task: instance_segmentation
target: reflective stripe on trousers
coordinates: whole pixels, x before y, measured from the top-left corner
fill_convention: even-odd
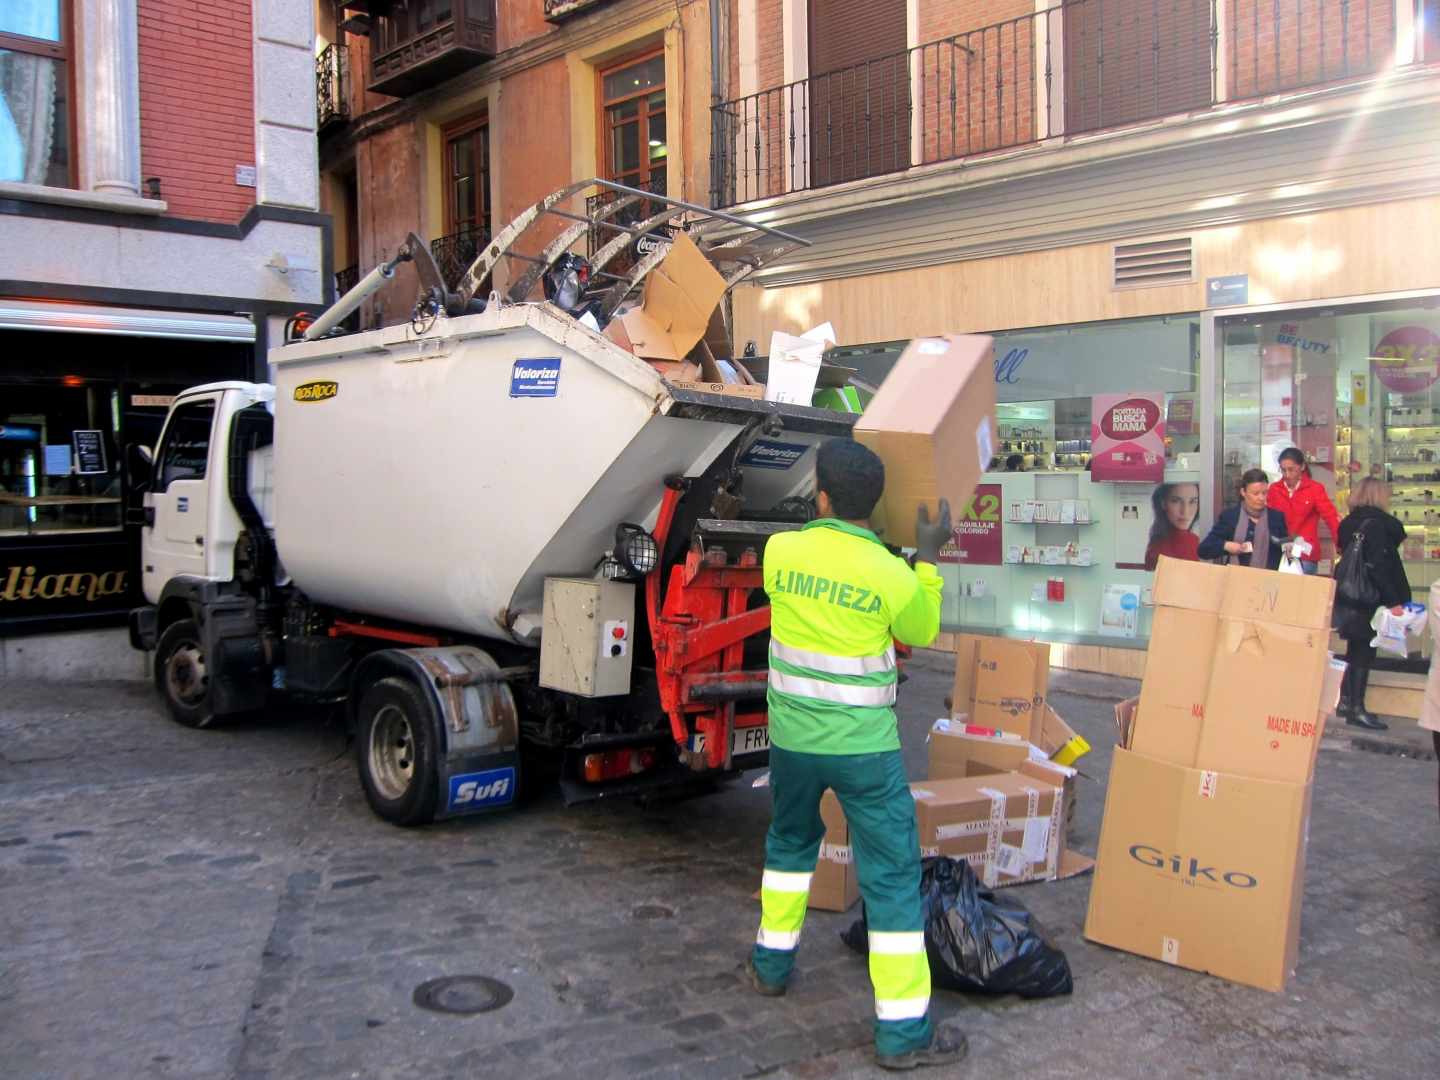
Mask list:
[[[871,930],[869,934],[869,967],[875,995],[876,1018],[881,1021],[896,1021],[922,1019],[929,1010],[931,982],[923,932],[880,932]]]
[[[805,872],[790,872],[765,869],[761,889],[762,912],[761,922],[756,941],[761,947],[784,951],[794,951],[797,947],[805,916],[812,874]]]

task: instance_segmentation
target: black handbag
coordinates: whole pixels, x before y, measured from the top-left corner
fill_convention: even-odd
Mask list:
[[[1344,552],[1338,558],[1334,573],[1336,584],[1336,598],[1339,603],[1371,613],[1381,605],[1380,591],[1373,579],[1371,568],[1364,558],[1364,535],[1362,526],[1355,534]]]

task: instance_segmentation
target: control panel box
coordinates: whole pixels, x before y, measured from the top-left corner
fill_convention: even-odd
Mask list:
[[[635,585],[631,583],[575,578],[547,578],[545,584],[539,685],[588,698],[629,695],[633,656],[632,633],[635,608]]]

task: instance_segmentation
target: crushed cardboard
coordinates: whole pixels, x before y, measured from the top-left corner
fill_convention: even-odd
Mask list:
[[[645,279],[642,302],[617,312],[605,329],[605,337],[643,359],[682,362],[709,329],[714,312],[726,290],[725,280],[686,233],[675,236],[667,255]]]

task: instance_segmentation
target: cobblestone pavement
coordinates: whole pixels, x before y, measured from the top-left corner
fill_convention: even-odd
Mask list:
[[[837,940],[854,915],[811,914],[803,939],[800,975],[785,999],[759,999],[736,973],[753,934],[768,794],[744,781],[717,795],[646,811],[628,803],[566,809],[547,796],[512,814],[404,832],[377,821],[365,806],[340,727],[312,715],[196,733],[170,723],[144,684],[65,686],[0,685],[0,1074],[8,1078],[219,1077],[618,1077],[871,1076],[865,965]],[[1440,846],[1434,763],[1358,751],[1333,738],[1322,752],[1313,814],[1300,970],[1285,994],[1259,992],[1091,945],[1081,938],[1089,877],[1016,890],[1068,954],[1076,979],[1073,997],[1039,1003],[937,995],[936,1012],[959,1021],[971,1036],[971,1059],[956,1075],[1246,1075],[1408,1077],[1434,1075],[1440,1056]],[[1095,746],[1081,788],[1079,847],[1094,851],[1112,740],[1111,701],[1126,684],[1091,678],[1055,695],[1055,705]],[[514,987],[514,1001],[496,1012],[463,1018],[422,1011],[411,1002],[415,986],[438,975],[489,974]],[[924,776],[923,733],[949,686],[941,661],[926,658],[903,692],[902,723],[911,775]]]

